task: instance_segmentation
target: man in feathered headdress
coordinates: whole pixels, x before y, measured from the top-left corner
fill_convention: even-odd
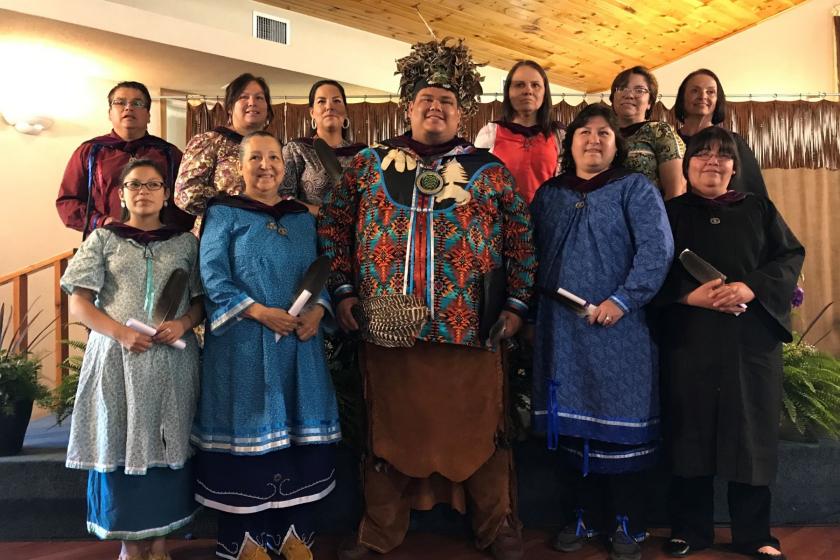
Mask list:
[[[522,558],[520,527],[514,511],[512,456],[504,436],[504,378],[500,352],[487,349],[487,341],[511,336],[519,329],[530,302],[536,267],[530,218],[525,203],[517,193],[511,174],[498,159],[456,135],[464,117],[476,112],[481,79],[465,45],[444,40],[413,45],[410,55],[398,61],[401,100],[410,121],[410,132],[360,152],[347,169],[341,184],[327,196],[318,222],[321,250],[334,260],[330,285],[341,327],[348,331],[359,330],[364,342],[360,354],[369,418],[369,453],[364,465],[365,509],[356,544],[339,552],[343,560],[375,557],[400,545],[408,530],[410,509],[428,509],[443,501],[463,513],[469,502],[477,546],[501,560]]]

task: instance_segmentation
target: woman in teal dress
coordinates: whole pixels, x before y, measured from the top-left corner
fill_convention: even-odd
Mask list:
[[[167,560],[164,536],[190,522],[197,506],[193,499],[189,436],[198,394],[198,345],[191,329],[202,320],[201,287],[197,272],[197,241],[193,235],[163,225],[159,217],[169,195],[163,171],[155,162],[140,159],[129,163],[122,172],[119,196],[128,218],[125,223],[114,223],[95,230],[73,257],[60,283],[70,295],[70,312],[91,330],[82,364],[66,461],[67,467],[88,470],[88,531],[103,539],[122,539],[121,560]],[[157,332],[151,337],[124,326],[128,318],[151,324],[153,310],[170,275],[179,268],[192,273],[187,291],[179,298],[174,319],[155,325]],[[180,338],[186,346],[182,350],[168,345]]]
[[[201,395],[192,440],[198,446],[196,499],[203,505],[220,511],[216,555],[235,560],[268,558],[266,548],[284,555],[287,560],[311,559],[309,548],[315,528],[314,504],[335,488],[334,445],[340,438],[337,405],[325,361],[320,322],[328,305],[325,295],[313,302],[297,318],[286,313],[296,296],[297,285],[316,256],[315,218],[297,201],[283,200],[277,191],[285,173],[280,145],[269,133],[256,132],[242,140],[241,159],[245,190],[243,195],[214,197],[205,215],[201,237],[200,263],[208,313],[202,371]]]

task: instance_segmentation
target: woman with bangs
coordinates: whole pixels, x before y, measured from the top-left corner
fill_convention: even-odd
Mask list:
[[[688,248],[726,276],[702,283],[680,262],[675,262],[655,303],[662,307],[661,354],[666,444],[673,474],[670,501],[672,532],[665,549],[670,556],[681,557],[714,544],[713,477],[727,479],[733,547],[740,552],[764,559],[783,560],[779,542],[770,534],[770,485],[776,474],[782,379],[782,342],[791,341],[790,301],[804,258],[804,249],[768,198],[731,190],[732,177],[740,172],[737,143],[728,131],[711,125],[692,137],[682,166],[690,191],[666,203],[677,255]]]
[[[61,279],[61,288],[69,294],[70,313],[90,329],[78,384],[65,466],[88,471],[88,531],[101,539],[123,541],[118,560],[171,560],[166,548],[166,536],[191,522],[198,506],[192,496],[193,464],[189,436],[198,396],[199,374],[199,349],[192,329],[203,319],[202,287],[198,272],[198,242],[192,234],[162,221],[170,194],[166,173],[155,160],[135,158],[124,167],[119,178],[119,197],[123,222],[115,221],[95,229],[73,257]],[[156,326],[150,336],[125,325],[131,319]],[[167,289],[174,272],[186,278],[181,293]],[[161,300],[168,301],[172,314],[153,320]]]
[[[581,548],[592,537],[601,534],[610,538],[609,560],[639,560],[645,532],[645,497],[648,490],[647,473],[657,462],[660,436],[657,350],[648,326],[647,305],[662,285],[672,260],[672,240],[661,196],[648,178],[620,166],[627,149],[609,107],[599,104],[588,106],[570,123],[564,144],[563,173],[542,185],[531,206],[539,266],[537,284],[541,297],[537,311],[534,362],[534,425],[547,434],[548,445],[567,463],[575,510],[551,544],[557,550],[570,553]],[[560,287],[586,301],[572,313],[567,301],[557,295]]]

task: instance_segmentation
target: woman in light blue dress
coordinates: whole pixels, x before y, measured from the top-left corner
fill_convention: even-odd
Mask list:
[[[70,295],[70,312],[90,329],[76,396],[66,467],[88,470],[88,531],[103,539],[122,539],[121,560],[167,560],[164,536],[190,522],[197,506],[193,498],[189,437],[198,395],[198,345],[191,329],[203,319],[202,290],[197,272],[197,241],[193,235],[161,224],[160,215],[170,190],[158,165],[150,160],[135,160],[127,165],[121,177],[120,197],[128,220],[96,229],[71,260],[60,284]],[[187,290],[176,302],[175,318],[154,326],[155,335],[142,334],[124,325],[129,318],[153,325],[152,313],[171,274],[179,268],[191,274]],[[170,345],[179,339],[185,345],[181,350]]]
[[[287,560],[311,559],[309,548],[314,534],[314,504],[335,488],[334,445],[340,438],[337,403],[327,370],[319,324],[329,304],[322,294],[296,318],[286,313],[295,298],[299,281],[316,257],[315,218],[297,201],[285,200],[277,193],[284,171],[280,145],[269,133],[257,132],[243,139],[241,153],[245,192],[238,196],[222,196],[212,199],[205,215],[201,237],[200,260],[208,313],[202,371],[201,398],[191,441],[198,447],[196,499],[203,505],[220,511],[216,556],[235,560],[269,558],[266,549],[283,554]]]

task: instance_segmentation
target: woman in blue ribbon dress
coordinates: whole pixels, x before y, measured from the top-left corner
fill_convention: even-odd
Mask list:
[[[197,241],[193,235],[161,224],[160,216],[170,193],[162,168],[149,159],[131,161],[122,171],[119,192],[125,223],[112,223],[95,230],[75,254],[60,282],[70,297],[70,312],[90,329],[76,396],[66,467],[88,470],[88,530],[100,538],[123,540],[120,560],[168,560],[164,536],[190,522],[197,507],[192,495],[193,476],[189,439],[198,393],[198,345],[191,329],[202,320],[201,287],[197,270]],[[152,325],[152,315],[170,275],[178,268],[192,274],[187,291],[174,300],[175,317],[158,325],[152,337],[131,329],[124,324],[131,318]],[[180,338],[187,345],[181,350],[168,345]]]
[[[201,276],[205,287],[208,318],[202,368],[201,395],[192,440],[198,447],[196,500],[220,512],[216,554],[224,559],[268,559],[267,548],[284,555],[287,560],[311,559],[310,546],[314,532],[313,503],[330,493],[335,486],[334,445],[340,438],[337,404],[326,366],[319,325],[328,304],[322,296],[295,318],[287,313],[296,295],[296,286],[316,256],[315,218],[298,201],[284,200],[277,192],[285,171],[279,142],[267,132],[256,132],[243,139],[240,152],[245,191],[240,196],[219,196],[211,199],[203,224],[200,253]]]
[[[571,463],[577,518],[555,537],[554,548],[567,552],[580,548],[586,538],[606,529],[612,539],[610,558],[617,560],[639,559],[641,552],[636,540],[644,536],[644,488],[642,472],[654,463],[659,435],[659,416],[656,349],[648,329],[644,307],[663,283],[672,258],[673,242],[661,196],[648,178],[617,166],[625,156],[624,142],[608,108],[593,104],[582,111],[569,127],[564,142],[562,174],[546,182],[537,192],[532,207],[539,266],[537,285],[541,293],[537,314],[534,367],[534,400],[535,426],[547,429],[549,447],[560,451]],[[560,287],[591,303],[586,317],[579,317],[555,298]]]

